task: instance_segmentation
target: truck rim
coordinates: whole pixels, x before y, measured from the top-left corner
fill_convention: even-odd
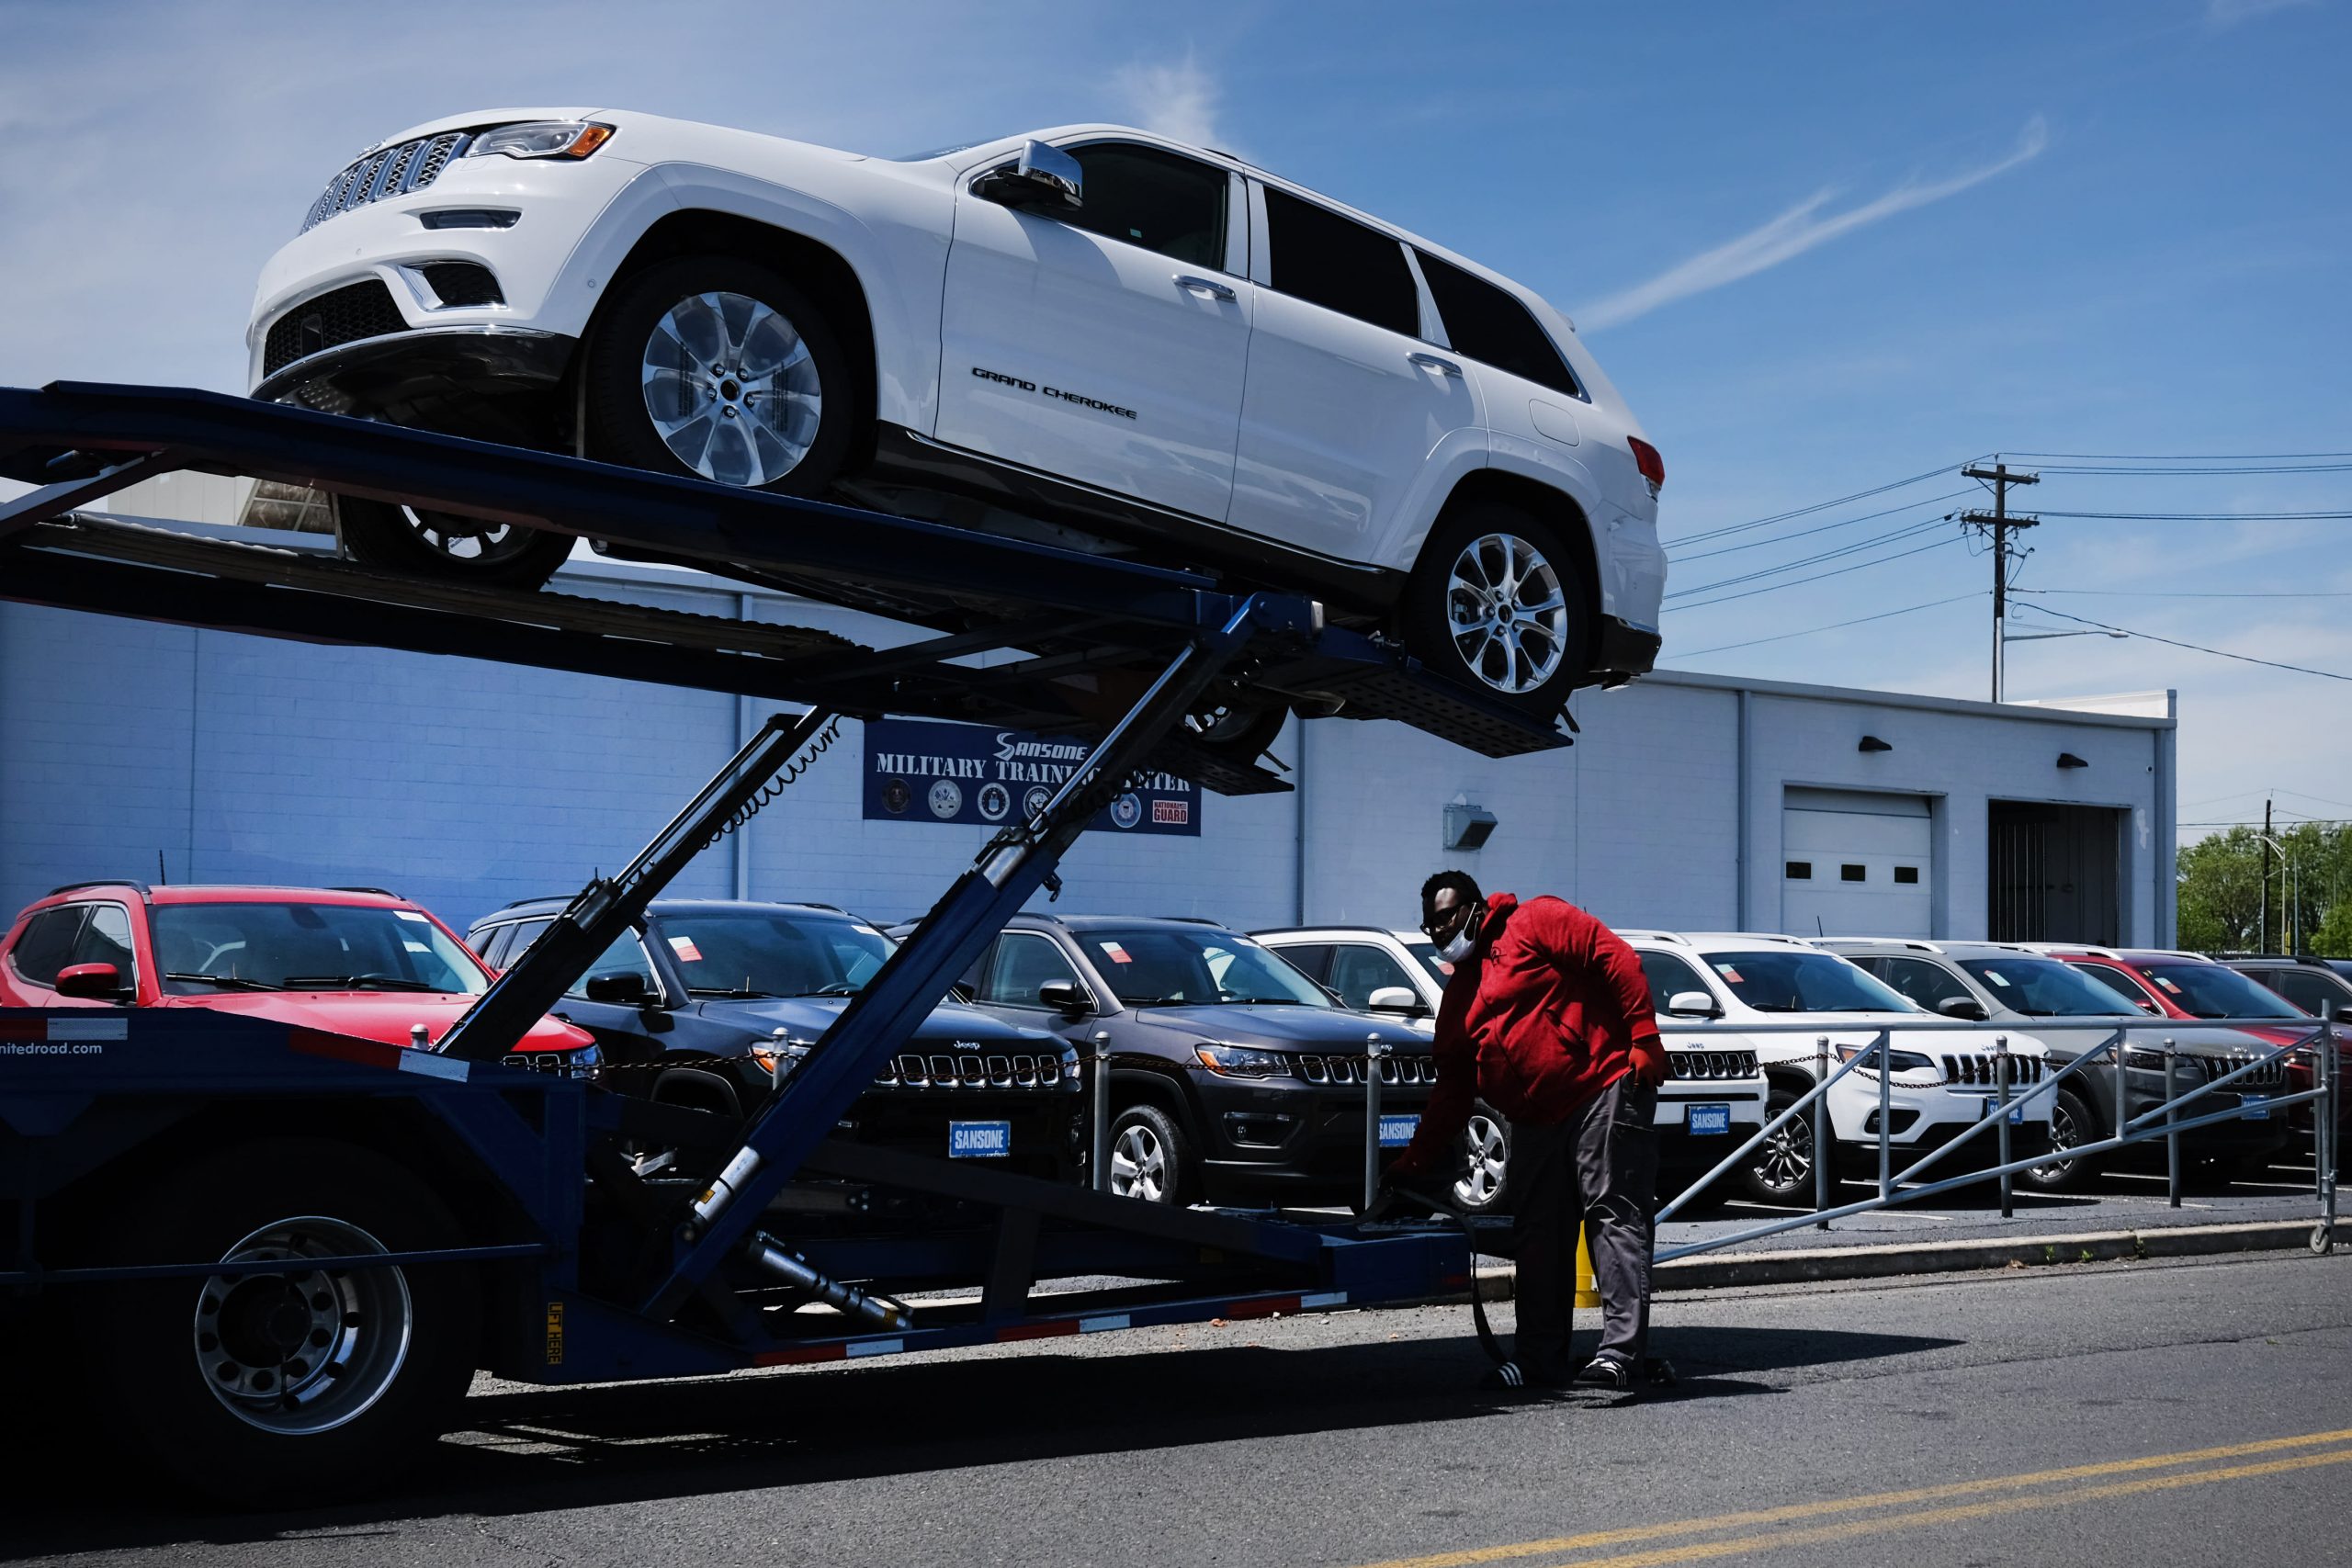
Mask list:
[[[708,291],[680,299],[654,325],[641,356],[641,389],[645,410],[658,436],[680,463],[702,477],[735,486],[758,487],[775,482],[798,466],[814,446],[822,417],[822,392],[815,359],[798,330],[786,315],[756,298],[727,291]]]
[[[1479,536],[1464,547],[1451,569],[1447,594],[1448,632],[1464,665],[1486,685],[1509,695],[1524,695],[1541,689],[1560,669],[1566,647],[1568,611],[1559,572],[1539,548],[1518,535],[1498,532]]]
[[[1492,1202],[1500,1191],[1506,1169],[1506,1148],[1502,1129],[1493,1118],[1476,1112],[1467,1124],[1468,1168],[1453,1188],[1456,1202],[1470,1207],[1483,1207]]]
[[[387,1252],[378,1238],[345,1222],[316,1215],[277,1220],[249,1234],[222,1255],[223,1263],[284,1262],[284,1271],[207,1278],[199,1289],[190,1339],[198,1374],[221,1405],[250,1426],[286,1436],[315,1435],[345,1425],[375,1405],[395,1382],[408,1357],[414,1313],[404,1275],[396,1268],[322,1270],[309,1260]]]
[[[1160,1201],[1166,1190],[1167,1162],[1165,1147],[1148,1127],[1136,1122],[1120,1130],[1114,1140],[1110,1163],[1113,1193],[1119,1196],[1139,1198],[1148,1201]]]

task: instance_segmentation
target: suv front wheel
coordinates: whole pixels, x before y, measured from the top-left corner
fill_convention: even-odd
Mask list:
[[[1407,590],[1402,624],[1408,649],[1434,671],[1544,717],[1557,713],[1588,669],[1592,638],[1589,592],[1579,559],[1553,525],[1511,506],[1480,502],[1453,510],[1432,532]]]
[[[1114,1121],[1110,1142],[1109,1189],[1114,1195],[1176,1207],[1191,1204],[1199,1181],[1187,1138],[1170,1116],[1155,1105],[1138,1104],[1121,1112]]]

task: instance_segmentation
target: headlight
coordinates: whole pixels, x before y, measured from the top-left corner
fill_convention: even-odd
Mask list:
[[[749,1050],[750,1058],[766,1072],[774,1083],[780,1084],[809,1052],[812,1046],[808,1043],[782,1038],[783,1031],[778,1031],[771,1040],[752,1044]]]
[[[2162,1072],[2165,1066],[2165,1055],[2160,1051],[2139,1049],[2127,1049],[2124,1054],[2124,1064],[2127,1068]]]
[[[1223,1044],[1203,1043],[1196,1046],[1196,1055],[1203,1066],[1222,1076],[1259,1077],[1291,1075],[1287,1060],[1277,1053]]]
[[[1928,1056],[1917,1053],[1898,1050],[1890,1052],[1891,1066],[1894,1072],[1919,1069],[1933,1069],[1934,1064]],[[1841,1045],[1837,1048],[1840,1062],[1847,1061],[1871,1052],[1872,1047]],[[1874,1060],[1856,1068],[1858,1072],[1871,1073],[1877,1069]]]
[[[561,157],[579,160],[587,157],[612,137],[614,127],[592,122],[531,121],[501,126],[479,134],[462,154],[469,158],[498,154],[518,159]]]

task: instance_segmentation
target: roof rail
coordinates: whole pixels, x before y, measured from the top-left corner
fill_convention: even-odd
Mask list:
[[[106,878],[65,884],[52,888],[44,897],[52,897],[77,890],[95,887],[126,887],[133,889],[144,898],[151,895],[152,890],[148,884],[130,878]]]
[[[326,890],[358,893],[373,894],[393,898],[404,899],[403,896],[384,887],[360,885],[334,885]]]
[[[1224,922],[1212,918],[1189,915],[1162,915],[1154,918],[1168,920],[1204,925],[1224,929]]]
[[[1623,940],[1644,940],[1684,946],[1690,945],[1687,940],[1678,933],[1667,931],[1635,928],[1611,928]]]

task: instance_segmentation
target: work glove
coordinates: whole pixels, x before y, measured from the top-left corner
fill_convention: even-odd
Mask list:
[[[1650,1034],[1635,1037],[1630,1048],[1634,1080],[1641,1086],[1655,1089],[1666,1081],[1669,1073],[1668,1057],[1659,1036]]]

